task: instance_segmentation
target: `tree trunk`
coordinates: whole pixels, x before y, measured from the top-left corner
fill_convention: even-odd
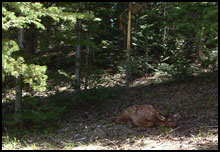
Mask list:
[[[81,55],[81,51],[80,42],[78,42],[76,50],[77,51],[76,54],[76,60],[75,67],[76,83],[76,91],[80,91],[81,82],[80,79],[80,65]],[[78,25],[77,30],[77,35],[79,41],[81,38],[82,22],[82,20],[81,19],[77,19],[77,27]],[[82,3],[80,3],[79,9],[83,8],[82,7]]]
[[[168,3],[169,2],[164,2],[163,5],[163,9],[164,21],[164,25],[166,25],[166,23],[165,18],[167,13],[166,6]],[[167,26],[164,26],[164,33],[163,31],[164,38],[165,42],[166,41],[167,35],[167,28],[168,30]]]
[[[35,52],[37,48],[37,32],[35,28],[35,26],[33,23],[28,27],[30,28],[26,30],[25,35],[25,50],[26,52],[24,53],[32,54],[32,56]]]
[[[19,121],[20,119],[21,110],[22,106],[21,108],[22,96],[22,82],[23,80],[21,75],[20,74],[18,78],[16,78],[16,93],[15,108],[15,121]]]
[[[88,78],[89,64],[89,55],[90,49],[87,45],[86,51],[85,60],[85,70],[86,68],[85,73],[85,80],[84,89],[87,90],[88,84]]]
[[[128,18],[128,24],[127,39],[127,49],[126,58],[127,56],[126,65],[126,88],[129,89],[129,81],[130,75],[129,70],[130,72],[129,68],[130,70],[130,64],[129,66],[130,62],[130,42],[131,26],[131,16],[132,6],[132,2],[129,2]]]
[[[16,93],[15,108],[15,120],[18,121],[20,120],[21,107],[22,97],[22,86],[23,80],[22,75],[19,75],[17,79],[16,77]],[[24,49],[24,29],[19,29],[18,34],[18,41],[21,49]]]

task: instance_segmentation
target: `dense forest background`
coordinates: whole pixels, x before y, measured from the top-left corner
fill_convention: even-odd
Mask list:
[[[179,89],[184,82],[186,87],[184,91],[190,88],[188,84],[201,82],[210,83],[215,91],[205,96],[209,106],[216,107],[217,97],[216,93],[218,80],[217,76],[218,70],[218,2],[102,2],[2,2],[2,9],[2,123],[3,141],[7,144],[18,139],[26,141],[26,134],[42,132],[53,132],[62,124],[70,121],[70,117],[80,117],[87,120],[92,114],[91,110],[95,111],[110,113],[114,117],[120,112],[119,108],[125,108],[149,97],[141,94],[157,91],[153,89],[157,83],[156,89],[162,84],[172,83]],[[167,97],[168,104],[161,104],[171,112],[173,105]],[[109,116],[100,117],[101,121]],[[75,120],[74,125],[81,124]],[[106,112],[105,109],[111,109],[110,112]],[[140,92],[146,88],[147,92]],[[199,85],[194,87],[200,89]]]

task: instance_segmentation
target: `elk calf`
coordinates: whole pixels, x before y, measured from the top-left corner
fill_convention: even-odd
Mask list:
[[[150,127],[158,126],[162,125],[168,127],[176,127],[176,116],[177,114],[172,117],[168,117],[164,116],[160,110],[156,107],[151,105],[134,105],[136,106],[129,107],[125,109],[125,110],[116,120],[117,123],[129,123],[138,126],[143,127],[147,127],[152,128]]]

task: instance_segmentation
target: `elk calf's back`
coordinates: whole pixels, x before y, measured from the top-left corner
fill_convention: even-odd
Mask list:
[[[144,127],[151,127],[163,125],[167,127],[176,127],[176,120],[175,115],[172,117],[168,117],[164,116],[160,110],[156,107],[152,105],[134,105],[136,106],[129,107],[125,109],[125,110],[116,120],[117,123],[130,123],[137,126]]]

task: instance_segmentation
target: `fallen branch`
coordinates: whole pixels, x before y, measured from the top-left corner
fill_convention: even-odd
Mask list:
[[[201,115],[203,116],[201,116],[196,120],[198,121],[206,115]]]
[[[183,125],[182,125],[178,127],[169,131],[170,132],[172,132],[181,128]]]
[[[205,126],[203,127],[210,128],[218,128],[218,126]]]

